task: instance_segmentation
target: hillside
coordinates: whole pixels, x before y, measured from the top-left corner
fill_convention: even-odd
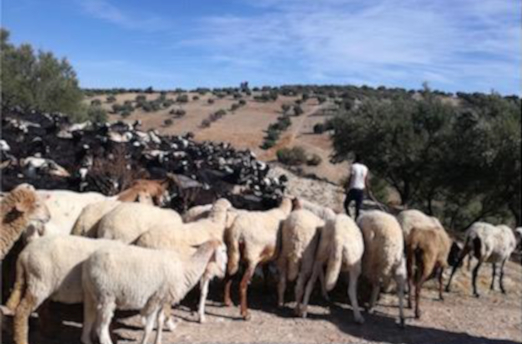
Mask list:
[[[259,159],[267,162],[275,160],[277,150],[284,147],[302,146],[308,154],[318,154],[323,161],[317,166],[301,166],[305,174],[314,174],[337,184],[346,174],[348,163],[333,164],[329,161],[332,148],[328,133],[313,134],[313,125],[323,122],[330,116],[320,111],[327,108],[333,104],[328,101],[320,105],[314,97],[301,104],[305,113],[297,117],[292,115],[292,124],[282,135],[275,146],[267,150],[260,149],[269,124],[276,122],[278,117],[282,115],[282,104],[292,105],[301,97],[293,96],[279,96],[276,101],[261,101],[253,99],[261,92],[253,92],[251,96],[243,95],[246,104],[234,111],[229,111],[234,103],[238,101],[231,95],[227,95],[220,99],[209,93],[203,95],[193,92],[187,92],[189,102],[181,104],[176,103],[166,108],[151,112],[146,112],[141,108],[137,108],[127,117],[112,113],[112,105],[117,104],[122,104],[126,101],[131,101],[134,105],[137,95],[145,95],[147,101],[151,101],[159,97],[161,93],[155,92],[147,94],[130,92],[113,95],[116,100],[112,102],[107,102],[107,95],[99,95],[86,98],[88,104],[94,100],[99,100],[103,108],[107,110],[111,121],[122,120],[127,122],[142,121],[142,130],[156,129],[162,134],[179,135],[191,132],[195,135],[195,141],[203,141],[228,142],[238,149],[249,149],[256,153]],[[211,124],[209,128],[202,128],[201,123],[211,114],[221,109],[227,110],[227,114]],[[168,113],[173,110],[183,109],[186,113],[181,117]],[[180,93],[166,92],[166,99],[175,100]],[[164,126],[164,120],[172,119],[172,125]],[[214,99],[213,105],[207,102],[210,98]]]

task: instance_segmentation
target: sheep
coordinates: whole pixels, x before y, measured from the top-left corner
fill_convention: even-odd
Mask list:
[[[99,193],[91,192],[80,193],[66,190],[37,190],[37,194],[44,199],[46,205],[50,211],[51,217],[50,221],[46,224],[42,233],[35,233],[35,236],[42,235],[56,234],[69,235],[78,217],[85,206],[97,202],[114,199],[113,197],[107,197]]]
[[[403,308],[404,288],[406,277],[406,266],[403,254],[404,250],[404,242],[402,230],[400,224],[393,216],[378,210],[372,210],[364,213],[358,218],[357,223],[363,234],[365,248],[362,263],[362,270],[363,276],[372,284],[372,292],[368,309],[371,314],[380,290],[381,285],[387,285],[391,277],[394,277],[398,286],[399,308],[399,314],[400,326],[404,327],[405,322]]]
[[[326,221],[330,220],[335,218],[336,214],[331,208],[321,206],[311,202],[305,200],[301,198],[296,198],[294,201],[294,209],[297,208],[305,209],[313,213],[320,218]]]
[[[349,281],[348,294],[353,310],[355,322],[360,323],[364,323],[364,319],[360,313],[357,297],[357,284],[361,269],[362,259],[364,251],[364,241],[360,230],[352,218],[344,214],[338,214],[337,216],[327,221],[321,232],[319,243],[313,264],[313,268],[312,275],[307,284],[303,304],[299,312],[302,317],[306,317],[307,313],[307,307],[312,290],[325,265],[327,269],[323,288],[327,291],[333,289],[337,281],[341,270],[349,272]]]
[[[50,214],[49,210],[45,204],[37,194],[33,186],[26,184],[20,184],[9,193],[2,198],[0,205],[0,221],[1,225],[0,248],[0,261],[2,261],[14,244],[20,237],[25,230],[30,226],[41,227],[50,220]]]
[[[436,228],[443,229],[442,225],[438,219],[434,217],[431,217],[418,210],[413,209],[409,210],[405,210],[401,212],[397,215],[397,219],[401,226],[405,240],[407,239],[411,231],[414,227],[419,228],[429,228],[427,229]]]
[[[184,223],[192,222],[208,217],[209,213],[212,208],[212,204],[207,204],[205,205],[195,206],[189,209],[183,214],[182,218]]]
[[[168,226],[170,227],[182,224],[182,220],[180,216],[176,211],[169,209],[164,209],[146,204],[136,203],[121,203],[100,219],[97,230],[97,237],[101,238],[117,240],[128,244],[133,242],[142,234],[156,226]]]
[[[132,185],[127,189],[118,194],[117,197],[118,200],[124,202],[133,202],[137,200],[140,194],[149,194],[152,198],[155,204],[159,206],[165,205],[169,200],[169,195],[168,191],[174,182],[169,173],[166,178],[162,180],[149,180],[141,179],[134,181]]]
[[[279,270],[278,293],[278,307],[284,306],[284,295],[287,281],[291,282],[298,279],[295,287],[296,313],[298,312],[304,291],[304,285],[310,276],[312,272],[314,257],[320,229],[324,226],[325,222],[308,210],[299,209],[292,212],[283,223],[281,230],[281,252],[279,252],[276,264]]]
[[[506,293],[503,283],[504,271],[504,266],[514,250],[516,245],[516,239],[512,229],[504,225],[495,226],[484,222],[476,222],[466,231],[465,242],[457,263],[453,267],[449,280],[446,286],[446,292],[449,292],[452,279],[457,269],[467,255],[473,254],[478,261],[472,272],[472,283],[473,295],[478,298],[480,296],[477,290],[476,281],[479,269],[483,262],[487,262],[492,263],[492,281],[490,286],[490,290],[494,290],[494,284],[496,273],[496,265],[500,262],[500,269],[499,284],[502,294]]]
[[[415,317],[420,318],[421,314],[419,302],[421,289],[423,284],[435,270],[437,272],[439,285],[439,299],[443,301],[443,277],[444,269],[448,266],[447,261],[451,246],[451,240],[447,233],[438,227],[431,228],[419,227],[413,227],[406,241],[407,271],[409,289],[408,306],[410,309],[412,305],[413,284],[415,278]]]
[[[83,303],[83,297],[81,275],[81,264],[95,251],[104,247],[124,245],[116,241],[87,238],[67,235],[50,235],[31,241],[21,253],[17,262],[15,287],[6,305],[10,310],[15,312],[14,319],[14,338],[16,344],[28,344],[28,321],[30,314],[40,306],[45,309],[46,301],[54,301],[68,304]]]
[[[97,227],[101,219],[112,210],[122,202],[114,200],[108,200],[90,204],[84,207],[78,218],[75,223],[71,232],[72,235],[76,235],[94,238],[96,237]]]
[[[246,320],[250,319],[247,303],[247,296],[248,284],[254,273],[255,269],[258,264],[264,264],[274,259],[274,255],[276,248],[278,233],[281,224],[292,211],[292,201],[289,197],[284,197],[279,207],[266,211],[259,211],[243,212],[238,215],[231,227],[225,230],[225,241],[229,250],[228,257],[227,275],[225,277],[225,285],[224,302],[226,306],[231,306],[230,291],[232,280],[232,276],[236,274],[238,270],[240,260],[244,261],[247,267],[240,284],[241,312],[241,316]]]
[[[226,247],[219,240],[212,240],[201,245],[194,255],[187,259],[180,257],[174,252],[166,250],[152,250],[139,247],[127,246],[112,247],[101,249],[90,256],[83,265],[82,278],[84,289],[84,321],[81,342],[88,344],[92,343],[91,337],[94,333],[102,344],[112,344],[109,332],[109,326],[116,308],[128,310],[140,309],[146,325],[142,343],[146,343],[156,322],[157,330],[155,343],[160,344],[164,317],[163,309],[165,305],[170,305],[180,302],[199,280],[210,264],[214,263],[224,272],[226,265]]]
[[[168,226],[158,226],[140,235],[133,244],[142,247],[160,249],[174,250],[183,257],[192,254],[194,251],[193,247],[199,245],[209,240],[223,240],[223,234],[227,225],[228,211],[232,206],[226,199],[223,198],[216,201],[213,206],[208,218],[197,221],[170,227]],[[207,298],[208,290],[208,285],[211,279],[215,277],[214,270],[205,273],[201,281],[201,293],[198,311],[199,322],[205,322],[205,302]]]

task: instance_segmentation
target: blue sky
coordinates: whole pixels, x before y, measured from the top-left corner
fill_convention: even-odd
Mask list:
[[[247,80],[254,85],[306,84],[346,84],[417,88],[426,80],[434,88],[449,91],[497,91],[504,94],[521,94],[521,0],[239,0],[162,1],[110,0],[3,0],[2,5],[2,26],[11,31],[11,41],[15,43],[29,42],[36,48],[53,51],[57,56],[66,56],[74,66],[83,87],[146,87],[151,85],[160,89],[230,86],[238,85],[240,81]]]

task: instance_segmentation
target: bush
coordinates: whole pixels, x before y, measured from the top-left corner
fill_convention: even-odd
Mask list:
[[[317,166],[321,164],[322,160],[322,159],[319,155],[314,153],[312,156],[307,159],[307,165],[312,166]]]
[[[196,101],[200,99],[201,98],[197,95],[195,95],[192,97],[193,101]]]
[[[261,147],[262,149],[266,150],[272,148],[274,145],[275,147],[276,141],[274,140],[267,140],[265,139]]]
[[[176,101],[176,102],[181,103],[187,103],[189,100],[189,98],[187,94],[181,94],[177,96]]]
[[[304,112],[304,111],[300,105],[295,105],[294,108],[294,114],[295,116],[299,116],[303,114]]]
[[[281,108],[283,113],[285,114],[290,110],[291,106],[288,104],[282,104]]]
[[[322,103],[326,102],[327,98],[324,96],[318,96],[317,99],[319,104],[324,104]]]
[[[199,125],[203,128],[207,128],[210,127],[211,123],[212,122],[208,119],[204,119],[201,123],[201,125]]]
[[[318,123],[314,125],[313,130],[315,134],[321,134],[325,131],[325,127],[324,123]]]
[[[97,99],[95,99],[91,101],[91,106],[101,106],[102,103],[101,100]]]
[[[23,44],[17,47],[9,43],[9,32],[0,27],[0,50],[1,72],[0,77],[2,106],[19,106],[23,109],[34,109],[46,112],[61,112],[65,114],[79,113],[85,110],[82,103],[83,93],[79,87],[76,74],[69,62],[64,58],[58,59],[51,52],[39,51],[37,54],[29,44]]]
[[[130,116],[131,114],[132,113],[128,110],[124,110],[121,112],[121,116],[125,118]]]
[[[173,120],[171,119],[165,119],[163,123],[165,124],[163,125],[167,127],[173,125]]]
[[[147,97],[146,96],[142,94],[138,94],[135,99],[137,103],[141,103],[147,101]]]
[[[110,97],[109,95],[106,99],[107,103],[112,103],[116,101],[116,97],[112,95]]]
[[[209,98],[207,101],[208,104],[214,104],[215,100],[213,98]]]
[[[218,118],[220,118],[226,115],[227,112],[225,111],[227,110],[221,109],[219,110],[215,113],[215,116]]]
[[[183,109],[174,109],[169,112],[169,113],[176,116],[180,117],[184,117],[182,116],[186,115],[186,111]]]
[[[292,166],[297,166],[303,164],[307,161],[305,150],[301,147],[294,147],[290,149],[288,148],[283,148],[278,150],[276,154],[278,161],[284,164]]]
[[[243,99],[241,99],[240,98],[239,103],[241,106],[245,106],[247,103],[247,101]]]
[[[235,103],[231,105],[230,111],[235,111],[240,108],[240,104],[239,103]]]

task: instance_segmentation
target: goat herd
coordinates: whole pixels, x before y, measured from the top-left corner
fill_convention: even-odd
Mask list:
[[[356,323],[364,323],[359,304],[357,284],[360,276],[372,286],[367,308],[370,313],[382,289],[395,281],[399,304],[399,324],[404,327],[403,294],[408,291],[408,307],[415,305],[414,316],[421,317],[419,302],[422,284],[433,275],[439,278],[439,297],[443,298],[443,271],[451,264],[452,270],[445,290],[449,292],[452,277],[466,256],[472,255],[479,260],[472,274],[473,295],[479,296],[476,280],[479,268],[485,261],[493,264],[492,290],[495,285],[496,265],[500,267],[499,286],[503,293],[504,266],[520,240],[522,230],[479,222],[469,227],[463,246],[453,242],[439,221],[416,210],[406,210],[394,216],[379,210],[366,210],[356,221],[346,215],[299,198],[284,196],[284,180],[266,179],[267,165],[257,161],[248,151],[240,152],[222,144],[197,144],[185,137],[164,138],[153,132],[144,133],[125,124],[74,129],[59,116],[36,114],[22,119],[14,115],[5,119],[2,146],[2,170],[8,176],[8,192],[1,195],[0,212],[2,227],[0,242],[4,295],[10,295],[5,307],[13,314],[14,341],[18,344],[28,344],[29,316],[37,310],[43,324],[47,323],[49,302],[84,305],[84,319],[81,341],[86,344],[96,341],[105,344],[111,343],[110,324],[116,310],[138,310],[145,321],[143,343],[147,343],[153,329],[157,329],[155,343],[161,343],[162,328],[176,326],[170,310],[198,283],[201,291],[198,309],[199,322],[205,322],[205,304],[211,279],[224,278],[223,304],[231,306],[232,282],[239,273],[240,314],[245,321],[251,317],[248,308],[248,287],[257,267],[274,263],[278,272],[277,298],[279,307],[284,307],[286,283],[295,281],[295,315],[306,318],[309,299],[318,279],[323,298],[335,287],[341,271],[349,274],[348,294]],[[159,174],[162,179],[137,179],[122,183],[125,174],[115,175],[97,170],[96,159],[109,163],[117,161],[116,152],[123,142],[126,156],[136,154],[135,158],[125,158],[124,171],[144,168],[150,178]],[[207,198],[201,196],[220,182],[234,186]],[[42,190],[24,182],[37,185],[66,190]],[[198,192],[186,192],[195,184]],[[69,171],[80,172],[76,178]]]

